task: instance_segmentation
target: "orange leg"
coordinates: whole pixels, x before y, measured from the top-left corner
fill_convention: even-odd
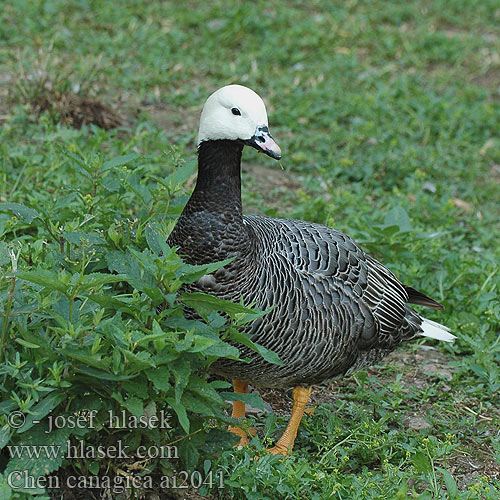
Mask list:
[[[281,437],[275,446],[267,450],[269,453],[286,455],[292,452],[298,429],[304,413],[305,408],[309,400],[312,389],[311,387],[307,388],[300,386],[296,386],[292,393],[294,402],[291,416],[286,429]]]
[[[229,431],[237,435],[241,438],[239,442],[236,446],[244,446],[249,444],[248,436],[246,431],[240,427],[229,426]],[[232,418],[244,418],[246,415],[245,407],[245,403],[241,401],[233,401]],[[233,384],[234,392],[239,393],[248,393],[248,383],[241,381],[237,379],[233,379]],[[252,428],[248,429],[249,434],[255,435],[256,431]]]

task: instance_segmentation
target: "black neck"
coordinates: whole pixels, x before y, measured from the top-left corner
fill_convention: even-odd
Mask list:
[[[242,212],[241,201],[241,159],[243,144],[237,141],[223,140],[202,141],[198,149],[198,174],[196,186],[188,203],[192,209],[203,209],[215,213],[225,213],[230,212],[241,217]]]

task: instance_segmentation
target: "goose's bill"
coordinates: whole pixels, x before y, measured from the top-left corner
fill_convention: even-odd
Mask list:
[[[254,136],[247,140],[246,144],[253,147],[259,151],[264,153],[274,159],[278,160],[282,157],[281,149],[270,134],[267,126],[256,128]]]

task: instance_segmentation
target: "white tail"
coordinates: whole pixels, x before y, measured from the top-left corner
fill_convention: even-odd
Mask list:
[[[452,342],[457,337],[450,333],[450,329],[443,325],[428,319],[424,318],[421,325],[422,331],[421,335],[431,338],[448,342]]]

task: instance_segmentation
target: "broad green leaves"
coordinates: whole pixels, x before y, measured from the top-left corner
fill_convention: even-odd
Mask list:
[[[43,203],[35,210],[18,203],[0,203],[0,209],[14,215],[10,222],[18,241],[0,245],[0,265],[10,265],[12,249],[16,251],[17,270],[6,279],[10,287],[0,293],[12,291],[10,312],[4,320],[6,335],[6,364],[0,359],[0,372],[9,376],[0,386],[6,399],[0,412],[4,414],[17,410],[26,416],[25,426],[2,432],[0,442],[3,446],[30,443],[48,444],[63,437],[80,440],[91,447],[104,440],[111,446],[120,438],[133,450],[142,443],[161,444],[180,440],[179,452],[185,466],[195,467],[208,431],[202,427],[207,417],[228,421],[226,400],[233,396],[219,392],[230,384],[207,378],[211,364],[223,357],[242,361],[239,347],[244,346],[273,363],[280,363],[278,357],[253,341],[238,328],[266,313],[245,305],[218,299],[206,294],[185,292],[184,286],[230,263],[232,259],[205,265],[186,264],[166,243],[173,222],[167,205],[162,204],[165,191],[176,192],[176,179],[184,180],[193,172],[193,165],[181,168],[182,172],[156,184],[145,181],[139,155],[132,153],[105,159],[99,155],[86,156],[75,152],[64,152],[64,161],[87,183],[87,194],[82,195],[76,186],[58,203],[58,209],[52,214]],[[109,415],[139,419],[158,415],[166,411],[171,425],[164,429],[115,429],[109,434]],[[65,419],[81,417],[91,408],[95,409],[94,426],[58,429],[58,434],[42,432],[50,418],[60,415]],[[56,470],[63,462],[58,456],[29,465],[23,457],[9,462],[7,470],[21,465],[34,474]],[[137,198],[154,208],[140,212],[134,220],[126,217],[125,200]],[[243,398],[257,408],[263,406],[259,397],[247,395]],[[186,307],[196,311],[200,319],[188,319],[183,315]],[[100,471],[100,462],[86,461],[87,470]]]
[[[14,215],[21,218],[25,223],[30,223],[36,218],[40,217],[39,213],[35,210],[24,205],[17,203],[0,203],[0,211],[10,211]]]

